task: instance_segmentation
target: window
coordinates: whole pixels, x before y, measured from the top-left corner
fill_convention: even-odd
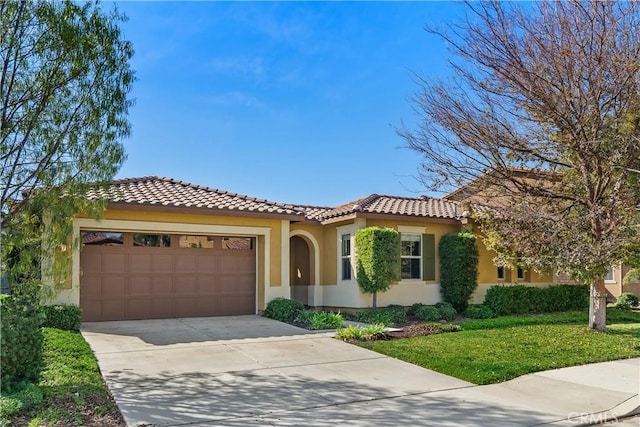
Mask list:
[[[191,235],[181,235],[179,238],[179,248],[213,248],[214,246],[215,239],[213,236]]]
[[[401,279],[421,279],[422,251],[422,240],[421,235],[405,234],[401,234]]]
[[[341,237],[341,276],[342,280],[351,280],[352,276],[351,259],[351,234],[343,234]]]
[[[500,280],[504,280],[505,278],[505,270],[503,266],[498,266],[497,269],[497,278]]]
[[[605,277],[605,282],[615,282],[615,279],[614,270],[612,266],[608,271],[606,276]]]
[[[148,247],[170,247],[171,241],[170,235],[162,234],[144,234],[136,233],[134,235],[133,242],[134,246],[141,247],[141,246]]]
[[[253,239],[248,237],[222,237],[221,242],[222,240],[222,249],[229,250],[253,250]]]
[[[84,231],[80,234],[82,235],[82,241],[84,245],[103,246],[123,246],[124,240],[123,233],[119,232],[105,231]]]
[[[517,270],[517,276],[518,280],[525,280],[525,270],[520,267],[518,267]]]

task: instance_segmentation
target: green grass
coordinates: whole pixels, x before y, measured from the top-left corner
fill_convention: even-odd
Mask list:
[[[362,347],[477,384],[487,384],[505,381],[521,375],[544,370],[626,358],[640,357],[640,312],[618,312],[609,309],[608,318],[611,323],[606,333],[595,332],[585,326],[587,320],[586,313],[580,312],[559,313],[547,315],[520,317],[514,316],[492,319],[467,321],[461,322],[462,332],[387,341],[379,341],[359,343]]]
[[[37,385],[43,393],[44,403],[22,415],[30,419],[34,425],[67,425],[71,424],[84,425],[94,417],[99,417],[108,413],[117,414],[117,409],[113,403],[107,390],[102,381],[96,360],[89,346],[80,333],[48,328],[43,328],[43,333],[45,338],[43,352],[45,368]]]

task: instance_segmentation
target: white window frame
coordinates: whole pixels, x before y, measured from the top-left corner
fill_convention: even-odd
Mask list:
[[[339,268],[340,281],[351,281],[354,277],[353,260],[352,256],[353,256],[352,233],[344,233],[340,235],[340,250],[339,255],[340,259]],[[345,278],[344,264],[344,260],[349,259],[349,277]],[[348,239],[348,248],[349,250],[347,255],[344,255],[343,252],[345,245],[345,238]]]
[[[525,269],[520,267],[516,267],[517,277],[518,280],[521,281],[526,281],[526,271]]]
[[[343,284],[354,283],[356,280],[356,271],[355,267],[357,254],[355,248],[355,235],[358,229],[364,226],[356,219],[355,223],[343,225],[336,227],[336,261],[337,265],[336,272],[336,284],[345,283]],[[342,267],[342,237],[347,234],[349,234],[350,244],[350,258],[349,256],[351,267],[351,279],[343,280]]]
[[[420,253],[420,256],[412,255],[401,255],[401,262],[403,258],[404,259],[419,259],[419,278],[402,278],[401,276],[401,281],[423,281],[423,248],[422,233],[401,232],[401,242],[404,240],[405,236],[409,236],[418,237],[418,245]]]
[[[610,267],[609,271],[605,277],[605,283],[617,283],[616,278],[616,270],[614,266]],[[609,280],[609,274],[611,274],[611,278]]]

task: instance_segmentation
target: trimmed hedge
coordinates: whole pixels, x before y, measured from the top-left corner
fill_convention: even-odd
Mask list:
[[[392,326],[403,323],[407,320],[405,311],[403,307],[398,305],[391,305],[386,307],[361,311],[357,312],[350,316],[354,321],[371,324],[376,324],[380,323],[386,326]]]
[[[470,232],[457,232],[444,235],[440,240],[439,244],[440,266],[440,289],[443,301],[448,302],[459,312],[464,312],[468,306],[469,300],[477,287],[478,261],[479,254],[476,244],[476,236]]]
[[[357,282],[362,292],[373,295],[373,307],[376,308],[377,302],[377,293],[387,291],[392,283],[400,278],[400,233],[392,228],[368,227],[357,231],[355,237],[356,251],[358,255],[356,268],[357,272]]]
[[[288,299],[281,297],[277,297],[269,302],[262,316],[283,322],[293,322],[299,314],[304,310],[304,305],[297,301]]]
[[[66,305],[62,304],[60,305],[43,306],[43,311],[45,316],[42,327],[47,327],[70,331],[79,331],[81,324],[81,311],[80,307],[73,305]]]
[[[484,304],[490,308],[497,315],[528,314],[575,310],[587,308],[589,303],[589,285],[555,285],[542,288],[522,285],[515,286],[492,286],[486,293]]]
[[[30,382],[36,383],[42,368],[42,358],[43,336],[41,329],[41,317],[38,305],[28,299],[12,295],[0,295],[0,352],[1,368],[0,376],[1,380],[0,389],[3,393],[9,393],[20,389]]]
[[[486,305],[482,304],[476,304],[474,305],[469,305],[465,313],[465,317],[471,319],[487,319],[495,317],[495,314],[491,308]]]

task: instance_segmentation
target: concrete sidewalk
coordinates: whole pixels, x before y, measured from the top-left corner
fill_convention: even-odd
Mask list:
[[[532,374],[502,384],[478,386],[335,340],[327,334],[311,334],[304,330],[256,316],[89,323],[83,325],[83,334],[94,350],[104,377],[127,423],[132,426],[145,423],[161,426],[188,425],[217,425],[321,426],[339,423],[354,426],[417,425],[440,426],[496,426],[585,425],[628,414],[639,410],[640,359],[610,362]]]

